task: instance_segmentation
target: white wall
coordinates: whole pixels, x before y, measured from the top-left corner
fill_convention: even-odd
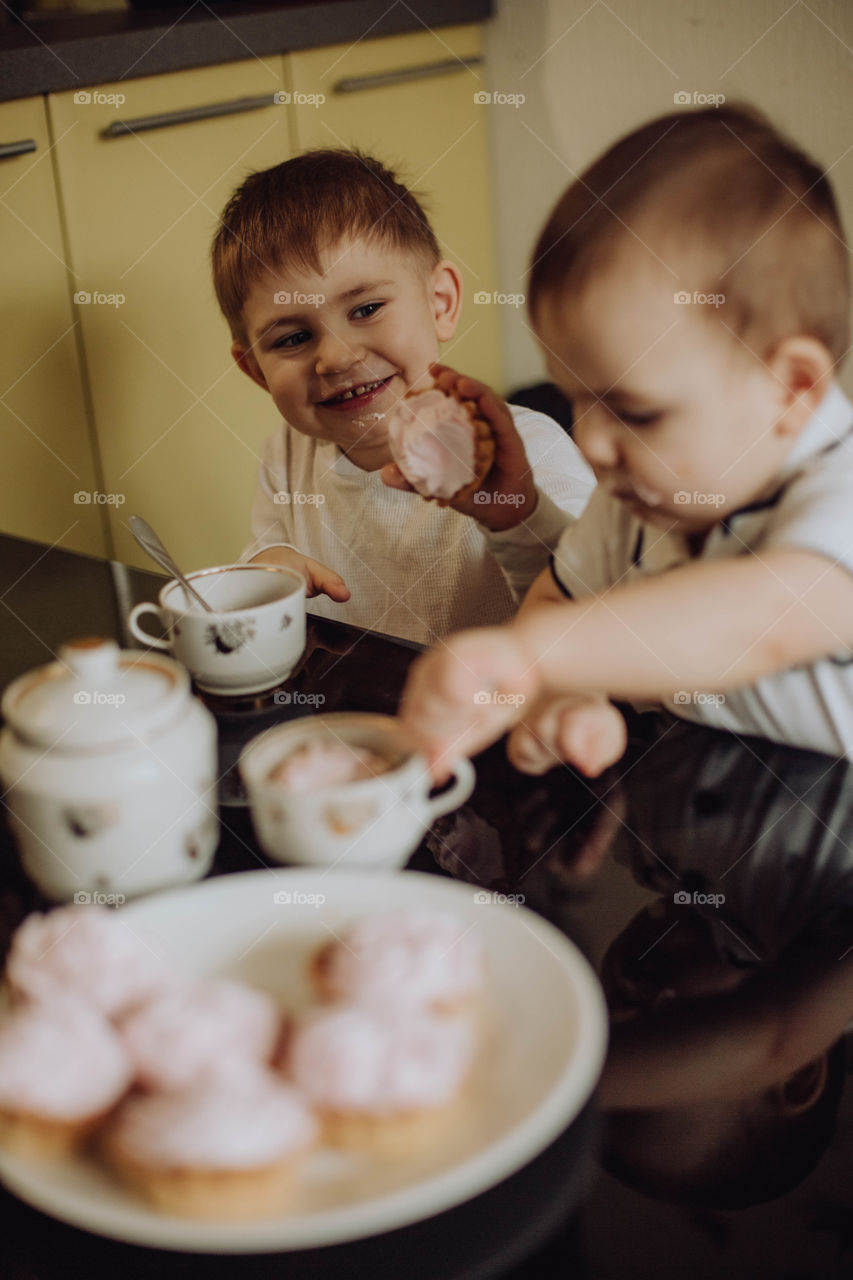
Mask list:
[[[672,110],[675,92],[718,93],[755,104],[830,171],[849,237],[853,237],[853,4],[845,0],[670,0],[497,0],[497,15],[488,28],[487,56],[492,91],[526,95],[522,106],[494,103],[490,110],[496,192],[500,289],[507,293],[523,292],[528,259],[536,237],[556,198],[578,172],[620,135],[648,119]],[[502,315],[505,363],[504,390],[543,377],[538,351],[526,330],[524,309],[503,308]],[[853,358],[849,358],[841,379],[853,393]]]

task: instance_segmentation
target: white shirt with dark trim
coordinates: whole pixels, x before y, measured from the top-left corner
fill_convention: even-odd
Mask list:
[[[698,559],[718,560],[781,547],[813,552],[853,573],[853,406],[834,384],[797,440],[779,476],[777,489],[766,499],[731,513],[711,529]],[[837,655],[760,679],[752,685],[718,694],[711,690],[679,690],[672,709],[683,718],[723,729],[853,758],[853,648],[840,636]],[[583,516],[562,534],[551,562],[556,583],[571,597],[600,594],[612,586],[666,571],[691,559],[683,534],[666,532],[640,520],[621,502],[599,488],[593,494]]]
[[[332,568],[344,578],[352,593],[351,600],[341,605],[321,596],[307,602],[310,613],[427,644],[454,630],[509,621],[566,524],[582,512],[596,480],[573,441],[559,425],[545,415],[523,407],[509,405],[540,494],[536,514],[537,526],[549,541],[534,538],[535,554],[515,548],[499,536],[494,545],[478,521],[413,494],[388,488],[377,473],[358,468],[331,442],[314,440],[283,423],[262,445],[258,482],[251,512],[252,540],[240,556],[244,562],[268,546],[290,546]]]

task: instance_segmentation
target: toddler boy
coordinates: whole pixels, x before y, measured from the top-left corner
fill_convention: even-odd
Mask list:
[[[463,286],[457,266],[441,257],[436,238],[418,201],[379,161],[351,151],[314,151],[247,178],[226,207],[213,247],[214,280],[219,302],[233,332],[232,356],[247,375],[270,394],[284,421],[264,445],[252,519],[253,540],[243,558],[288,564],[306,571],[310,593],[324,592],[330,599],[312,601],[312,612],[426,643],[459,626],[508,620],[538,570],[527,550],[511,541],[505,556],[501,550],[507,528],[532,518],[535,538],[555,539],[569,514],[580,514],[594,480],[572,441],[550,419],[523,408],[508,409],[483,387],[481,404],[499,431],[496,460],[483,491],[454,511],[411,495],[392,462],[386,422],[388,413],[408,390],[428,388],[440,343],[452,340],[459,322]]]
[[[849,255],[827,176],[758,114],[744,107],[666,115],[614,144],[561,198],[535,247],[528,305],[551,377],[574,404],[576,441],[599,482],[582,517],[555,542],[551,567],[538,577],[516,619],[506,627],[462,633],[416,662],[403,698],[404,720],[442,775],[451,754],[476,752],[524,717],[510,744],[517,760],[537,770],[557,756],[593,773],[621,752],[625,737],[607,697],[663,701],[684,718],[840,755],[853,755],[853,410],[833,378],[848,346]],[[571,699],[562,717],[554,711],[563,696]]]

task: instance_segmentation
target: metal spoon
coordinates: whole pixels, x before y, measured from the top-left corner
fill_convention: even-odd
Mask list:
[[[203,596],[198,592],[183,574],[155,532],[145,520],[137,515],[130,515],[129,526],[134,537],[143,550],[157,563],[179,581],[185,590],[208,612],[212,613],[216,612]]]

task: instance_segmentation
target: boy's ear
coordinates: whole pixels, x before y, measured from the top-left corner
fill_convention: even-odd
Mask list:
[[[831,355],[821,342],[807,335],[794,335],[782,340],[765,362],[768,369],[778,383],[781,411],[776,423],[777,433],[796,437],[814,413],[827,390],[832,376],[834,365]]]
[[[454,263],[443,259],[433,269],[430,279],[430,298],[434,314],[436,335],[440,342],[446,342],[454,336],[460,318],[463,293],[463,287],[461,273]]]
[[[252,351],[235,342],[231,348],[231,354],[240,369],[254,382],[263,389],[269,391],[268,387],[259,365]]]

